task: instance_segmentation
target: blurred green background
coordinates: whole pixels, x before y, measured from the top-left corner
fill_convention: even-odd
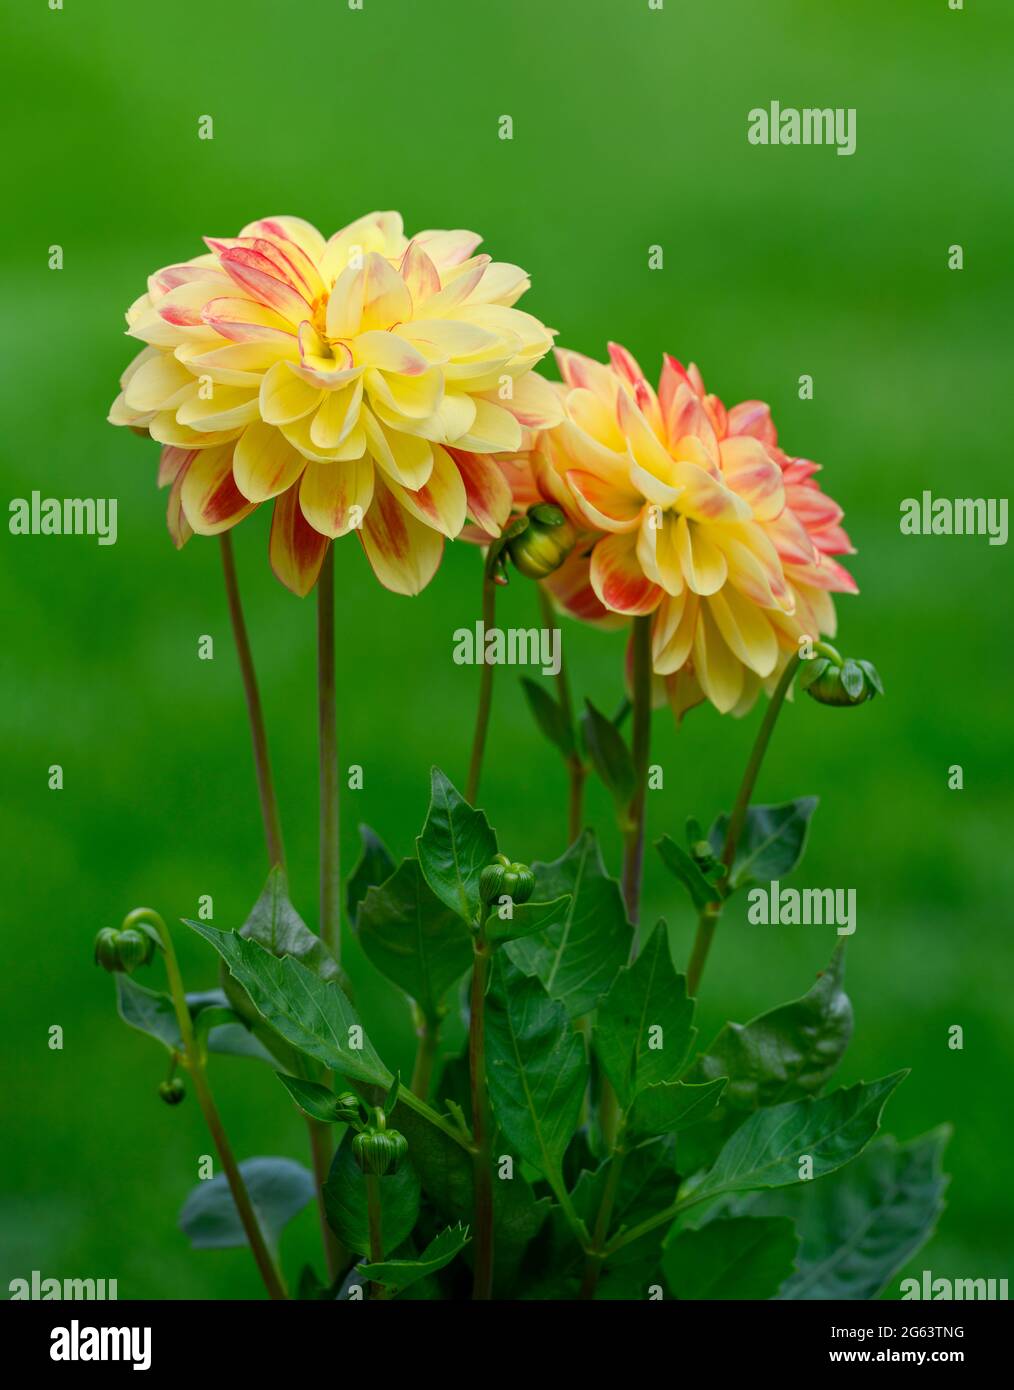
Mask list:
[[[329,232],[373,208],[399,207],[409,228],[474,226],[493,254],[531,271],[526,306],[560,330],[562,343],[597,356],[617,337],[654,370],[664,349],[697,362],[725,400],[768,399],[788,450],[823,461],[825,487],[845,506],[862,596],[839,602],[843,648],[878,662],[889,697],[851,713],[800,702],[783,716],[758,789],[765,801],[814,792],[822,798],[798,884],[856,887],[859,925],[848,952],[857,1033],[840,1075],[845,1082],[912,1067],[887,1119],[903,1139],[952,1121],[949,1204],[933,1246],[913,1264],[945,1276],[1008,1276],[1014,1209],[1010,1180],[1010,769],[1012,762],[1009,551],[977,538],[902,538],[898,502],[911,494],[1004,496],[1010,467],[1001,413],[1009,393],[1013,182],[1005,149],[1014,12],[999,0],[950,11],[945,0],[767,0],[648,8],[648,0],[367,0],[359,13],[340,0],[176,0],[168,7],[109,0],[31,1],[3,15],[5,153],[3,459],[6,496],[117,496],[121,537],[113,548],[86,538],[3,537],[3,1087],[2,1276],[118,1277],[120,1297],[259,1296],[257,1276],[246,1252],[190,1253],[175,1218],[209,1143],[193,1101],[174,1112],[157,1101],[161,1049],[115,1019],[112,981],[90,964],[92,935],[141,902],[176,920],[212,893],[217,926],[240,924],[266,870],[244,710],[214,540],[172,550],[155,481],[157,447],[104,423],[119,373],[134,352],[121,317],[153,268],[201,252],[201,234],[231,235],[258,215],[298,213]],[[352,538],[338,548],[341,761],[365,767],[365,789],[343,794],[342,856],[351,867],[361,820],[403,854],[422,821],[431,762],[464,782],[477,672],[451,663],[452,630],[476,618],[480,577],[476,550],[456,544],[429,590],[411,602],[380,590]],[[268,572],[266,508],[234,536],[265,706],[296,903],[313,923],[317,888],[314,603],[292,598]],[[532,726],[514,670],[499,672],[483,801],[512,855],[550,859],[564,849],[565,775]],[[701,1007],[703,1036],[805,991],[833,948],[829,928],[750,928],[729,914],[709,965]],[[652,735],[666,786],[648,797],[652,837],[730,806],[760,713],[740,723],[700,709],[677,731],[660,711]],[[305,1156],[305,1131],[268,1069],[226,1057],[212,1077],[237,1152]],[[858,153],[747,145],[747,110],[770,103],[857,108]],[[405,1007],[348,942],[347,962],[381,1053],[407,1071],[412,1049]],[[566,652],[578,691],[611,708],[620,696],[623,637],[566,627]],[[644,918],[668,917],[677,960],[685,961],[693,926],[681,894],[649,853]],[[183,969],[191,989],[215,983],[210,952],[180,927]],[[310,1210],[285,1235],[289,1273],[317,1252]],[[535,594],[520,580],[502,598],[505,622],[534,622]],[[588,812],[608,828],[606,795],[592,786]],[[215,637],[215,660],[197,660],[199,635]],[[964,245],[965,270],[947,270],[950,244]],[[948,791],[947,768],[963,765],[965,790]],[[64,766],[65,789],[47,790],[47,768]],[[496,138],[500,115],[514,117],[513,143]],[[814,376],[814,400],[798,400],[799,374]],[[949,1025],[964,1026],[964,1051],[948,1050]],[[214,142],[196,139],[203,114],[214,116]],[[65,269],[46,268],[51,244],[64,247]],[[652,244],[664,247],[664,271],[647,269]],[[50,1025],[63,1026],[64,1050],[47,1048]]]

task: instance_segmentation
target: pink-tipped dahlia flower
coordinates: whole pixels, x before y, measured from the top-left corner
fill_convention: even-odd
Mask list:
[[[560,602],[576,615],[595,622],[610,614],[653,615],[653,663],[677,715],[706,698],[722,711],[746,712],[762,686],[771,689],[802,634],[834,636],[836,621],[831,592],[856,592],[853,579],[832,557],[853,550],[841,525],[842,510],[822,492],[813,477],[819,466],[781,451],[767,405],[750,400],[727,410],[717,396],[707,394],[698,371],[666,356],[657,393],[627,350],[612,344],[608,366],[571,352],[557,351],[566,417],[539,438],[527,473],[517,464],[503,464],[506,477],[517,468],[519,495],[526,496],[534,482],[540,495],[559,504],[585,533],[567,566],[548,582]]]
[[[556,392],[529,369],[551,348],[552,335],[537,319],[512,306],[530,284],[524,270],[473,253],[481,238],[468,231],[427,231],[407,240],[398,213],[371,213],[326,240],[310,223],[286,215],[253,222],[233,238],[206,238],[209,253],[159,271],[127,314],[128,334],[147,344],[125,371],[109,420],[146,432],[163,445],[158,482],[170,485],[168,526],[178,547],[193,533],[209,535],[229,529],[263,502],[274,499],[270,560],[279,579],[302,595],[315,583],[328,542],[355,529],[379,580],[395,592],[415,594],[429,582],[440,562],[444,539],[460,534],[467,515],[494,534],[510,512],[506,486],[488,453],[520,448],[523,425],[538,430],[561,416]]]

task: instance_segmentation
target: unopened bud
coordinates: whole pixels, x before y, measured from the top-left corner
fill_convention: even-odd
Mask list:
[[[524,903],[531,897],[535,886],[535,876],[527,865],[517,862],[510,862],[506,855],[498,854],[493,862],[481,871],[479,885],[480,898],[485,906],[495,902],[507,895],[516,904]]]
[[[182,1102],[186,1094],[184,1082],[179,1077],[161,1082],[159,1086],[159,1096],[167,1105],[174,1106]]]
[[[379,1176],[397,1173],[408,1153],[408,1142],[399,1131],[371,1127],[356,1135],[352,1141],[352,1152],[358,1166],[364,1174]]]
[[[507,548],[515,567],[528,577],[537,580],[543,579],[560,567],[570,553],[576,539],[574,529],[561,509],[550,504],[541,503],[531,507],[527,513],[527,526],[508,542]]]

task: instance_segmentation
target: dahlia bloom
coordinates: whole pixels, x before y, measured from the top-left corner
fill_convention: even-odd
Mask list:
[[[627,350],[612,344],[608,366],[571,352],[558,351],[565,411],[563,422],[539,437],[527,479],[518,474],[521,496],[534,484],[540,494],[562,506],[585,534],[567,566],[549,582],[561,604],[577,615],[596,622],[610,614],[653,615],[652,663],[678,716],[706,697],[721,711],[746,712],[762,686],[771,689],[802,634],[834,636],[836,621],[831,592],[856,592],[854,580],[832,557],[853,550],[841,525],[842,510],[821,491],[813,476],[819,466],[781,451],[767,405],[749,400],[727,410],[718,397],[707,393],[698,371],[666,356],[657,393]]]
[[[468,231],[425,231],[407,240],[397,212],[365,216],[326,240],[309,222],[282,215],[251,223],[235,238],[206,238],[209,253],[157,272],[127,314],[128,333],[146,345],[125,371],[109,420],[147,433],[163,446],[158,482],[170,486],[168,526],[177,547],[193,533],[212,535],[232,527],[263,502],[275,499],[269,554],[277,577],[300,595],[313,587],[329,541],[355,529],[379,580],[397,593],[415,594],[429,582],[440,562],[444,539],[458,536],[468,515],[488,533],[497,534],[511,507],[507,487],[488,453],[520,448],[523,426],[543,429],[561,418],[558,397],[530,368],[549,350],[553,336],[537,319],[512,306],[531,283],[523,270],[473,253],[481,238]]]

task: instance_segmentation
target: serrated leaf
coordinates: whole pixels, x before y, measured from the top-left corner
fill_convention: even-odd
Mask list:
[[[497,851],[496,838],[483,812],[470,808],[440,769],[434,768],[431,775],[431,802],[422,833],[417,840],[418,861],[425,879],[438,898],[467,923],[472,924],[479,909],[479,879],[482,871],[493,859]]]
[[[802,1240],[798,1271],[789,1277],[779,1293],[780,1299],[799,1300],[877,1299],[897,1273],[933,1234],[943,1207],[948,1178],[942,1173],[942,1156],[951,1131],[944,1126],[903,1145],[889,1135],[876,1140],[856,1160],[802,1192],[788,1191],[761,1196],[764,1214],[782,1213],[795,1221]]]
[[[431,1020],[439,1016],[441,1001],[448,988],[470,967],[473,953],[472,942],[467,925],[429,887],[416,860],[407,858],[383,885],[369,888],[359,908],[357,930],[364,952],[375,967],[418,1003],[424,1014]]]
[[[485,1011],[486,1056],[489,1094],[497,1124],[522,1157],[552,1181],[559,1180],[564,1153],[577,1124],[589,1070],[583,1040],[572,1028],[565,1009],[549,997],[538,980],[524,975],[503,954],[494,957]]]
[[[818,803],[817,797],[803,797],[783,804],[750,807],[738,845],[729,878],[730,891],[752,884],[765,884],[788,875],[799,863],[803,854],[810,821]],[[728,816],[722,815],[717,819],[709,832],[709,841],[715,854],[721,857],[728,827]]]
[[[400,1292],[422,1278],[435,1273],[446,1266],[463,1250],[469,1239],[468,1227],[460,1225],[446,1228],[433,1239],[417,1259],[398,1259],[359,1265],[360,1273],[363,1278],[383,1285],[392,1292]]]
[[[265,1021],[299,1052],[346,1076],[383,1086],[390,1085],[391,1073],[379,1057],[364,1029],[361,1048],[351,1046],[352,1029],[361,1029],[358,1014],[336,981],[327,981],[289,955],[279,960],[255,941],[189,919],[185,923],[213,945]]]
[[[685,886],[696,909],[701,910],[712,903],[721,900],[721,894],[704,874],[699,866],[691,856],[668,836],[663,836],[654,844],[665,865]]]
[[[383,884],[395,871],[395,861],[384,843],[368,825],[360,824],[358,828],[362,846],[360,857],[346,885],[346,905],[349,921],[355,926],[359,908],[369,889]]]
[[[324,942],[305,923],[289,899],[285,871],[276,866],[271,871],[261,893],[238,934],[245,939],[255,941],[276,957],[291,956],[325,980],[340,978],[340,969]]]
[[[844,942],[837,946],[828,967],[803,997],[764,1013],[745,1025],[727,1022],[709,1047],[695,1061],[691,1077],[699,1081],[722,1077],[730,1078],[722,1104],[741,1113],[817,1093],[826,1083],[843,1056],[852,1035],[853,1011],[844,989]]]
[[[565,714],[557,700],[553,698],[543,686],[529,678],[522,678],[521,684],[530,709],[539,728],[549,742],[555,746],[566,759],[574,752],[574,739]]]
[[[528,902],[520,904],[512,904],[510,918],[501,918],[499,909],[494,908],[486,918],[485,933],[488,940],[495,944],[514,941],[536,935],[547,930],[566,915],[571,900],[568,895],[550,901]]]
[[[636,1097],[628,1124],[631,1134],[639,1136],[675,1133],[703,1120],[717,1105],[726,1084],[724,1077],[700,1085],[683,1082],[661,1083],[646,1087]]]
[[[586,710],[581,721],[585,747],[596,771],[618,805],[625,806],[631,800],[635,785],[635,770],[630,750],[616,726],[593,705],[591,701],[586,700]]]
[[[711,1170],[701,1180],[686,1184],[681,1197],[693,1195],[696,1201],[704,1196],[787,1186],[800,1182],[800,1160],[806,1155],[811,1161],[811,1180],[838,1169],[861,1152],[877,1132],[885,1103],[907,1072],[901,1071],[873,1083],[860,1083],[818,1100],[806,1099],[756,1111],[728,1140]]]
[[[712,1221],[700,1230],[684,1230],[668,1243],[663,1260],[665,1274],[675,1297],[686,1300],[766,1300],[775,1297],[781,1285],[793,1272],[799,1240],[792,1222],[783,1218],[737,1217]]]
[[[620,972],[600,1008],[593,1036],[594,1049],[624,1109],[646,1087],[678,1079],[697,1032],[692,1025],[694,1003],[687,997],[685,978],[677,973],[672,963],[665,924],[660,921],[636,961]]]
[[[282,1229],[314,1198],[315,1187],[312,1174],[300,1164],[283,1157],[256,1157],[242,1161],[238,1166],[266,1242],[275,1252]],[[225,1175],[219,1175],[208,1181],[202,1182],[190,1192],[180,1213],[179,1224],[195,1249],[240,1247],[248,1242]]]
[[[550,900],[570,894],[569,907],[542,930],[507,947],[511,958],[526,974],[538,976],[550,997],[563,1003],[572,1019],[592,1011],[630,957],[633,932],[626,915],[619,884],[607,874],[594,832],[587,829],[562,857],[550,863],[532,864],[538,896]]]
[[[298,1107],[313,1119],[329,1124],[336,1123],[336,1095],[331,1088],[318,1083],[291,1076],[277,1071],[276,1075]]]
[[[366,1181],[352,1153],[352,1134],[349,1130],[335,1154],[323,1190],[326,1215],[331,1228],[348,1249],[359,1254],[367,1254],[370,1248],[368,1206]],[[381,1243],[385,1253],[395,1249],[409,1236],[419,1214],[420,1198],[420,1181],[410,1157],[396,1171],[377,1178],[381,1207]]]
[[[474,1162],[472,1157],[442,1131],[427,1123],[401,1102],[390,1121],[408,1140],[413,1163],[419,1173],[427,1197],[442,1219],[452,1223],[472,1221],[474,1214]],[[511,1296],[518,1269],[527,1246],[538,1234],[552,1208],[549,1198],[536,1199],[531,1186],[517,1169],[512,1181],[496,1181],[493,1186],[494,1222],[494,1296],[501,1297]]]
[[[126,1024],[154,1038],[170,1050],[182,1052],[183,1047],[172,999],[166,994],[154,991],[142,986],[126,973],[116,973],[117,1006],[120,1017]]]

